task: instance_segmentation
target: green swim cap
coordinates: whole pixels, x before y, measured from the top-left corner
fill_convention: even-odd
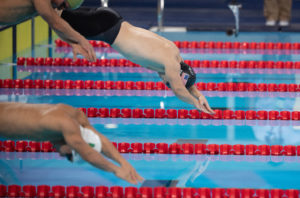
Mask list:
[[[80,6],[83,2],[85,0],[67,0],[68,3],[70,7],[68,8],[73,9],[75,9],[79,7],[80,7]]]

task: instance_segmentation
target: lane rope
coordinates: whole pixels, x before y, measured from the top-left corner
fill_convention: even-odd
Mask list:
[[[267,156],[300,156],[300,145],[297,146],[293,145],[258,145],[250,144],[246,145],[240,144],[231,145],[227,144],[204,144],[200,143],[196,144],[186,143],[181,144],[175,143],[169,144],[161,142],[159,143],[148,142],[144,143],[135,142],[133,143],[123,142],[115,143],[117,142],[112,142],[115,147],[117,148],[120,153],[145,154],[185,154],[189,155],[193,154],[198,155],[232,155]],[[56,152],[53,145],[50,141],[41,142],[18,140],[20,141],[6,140],[4,142],[0,141],[0,151],[5,152]]]
[[[249,50],[247,49],[256,50],[299,50],[300,48],[300,43],[294,43],[286,42],[284,43],[280,42],[274,43],[276,42],[233,42],[211,41],[174,41],[174,44],[179,48],[183,48],[204,49],[236,49]],[[98,47],[111,48],[111,46],[105,42],[101,41],[89,40],[90,44],[94,47]],[[56,47],[70,47],[70,46],[67,42],[60,40],[62,39],[56,39],[55,42]]]
[[[0,79],[0,88],[30,89],[34,88],[35,89],[83,89],[118,90],[170,90],[163,82],[145,81],[108,81],[96,80],[98,81],[88,80],[85,81],[81,80],[52,80],[48,79],[44,80],[38,79],[33,80],[29,79]],[[236,82],[221,82],[217,83],[213,82],[199,82],[195,84],[199,91],[208,91],[231,92],[300,92],[300,85],[294,84],[288,84],[282,83],[278,84],[272,83],[258,83]]]
[[[58,197],[62,198],[67,197],[83,197],[90,198],[94,197],[101,198],[121,198],[123,197],[128,198],[139,197],[146,198],[161,197],[184,198],[197,198],[201,197],[210,198],[237,197],[235,198],[246,197],[275,198],[287,197],[288,198],[299,198],[299,190],[293,189],[253,189],[231,188],[196,188],[164,187],[163,186],[157,187],[144,187],[136,188],[138,187],[104,186],[70,186],[55,185],[51,186],[47,185],[24,185],[24,186],[12,184],[13,185],[0,185],[0,197],[46,197]]]
[[[58,57],[54,58],[50,57],[26,57],[28,58],[22,57],[17,57],[17,65],[20,66],[76,66],[107,67],[118,67],[116,66],[125,67],[142,67],[139,65],[134,63],[129,60],[125,59],[98,59],[94,62],[91,62],[86,59],[82,59],[78,58],[75,62],[72,58],[64,58]],[[225,60],[184,60],[184,62],[194,68],[219,68],[242,69],[249,69],[253,70],[258,69],[300,69],[300,62],[286,61],[265,61],[245,60],[239,61],[233,60],[229,61]]]

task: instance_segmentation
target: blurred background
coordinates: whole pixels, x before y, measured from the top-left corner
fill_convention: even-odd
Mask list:
[[[229,27],[233,27],[235,24],[233,14],[228,7],[228,4],[232,2],[231,0],[164,0],[164,18],[163,22],[165,26],[176,26],[185,27],[189,30],[226,31]],[[241,4],[243,6],[240,10],[240,31],[300,31],[300,0],[292,0],[291,22],[289,27],[279,28],[276,26],[269,27],[265,26],[265,19],[263,10],[264,8],[264,0],[237,0],[236,2]],[[108,6],[120,12],[123,17],[134,25],[146,28],[150,28],[157,25],[157,6],[160,0],[108,0]],[[98,6],[100,5],[99,1],[91,0],[85,0],[84,6]]]

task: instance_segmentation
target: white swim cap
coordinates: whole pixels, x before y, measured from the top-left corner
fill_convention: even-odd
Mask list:
[[[69,4],[69,8],[71,9],[75,9],[79,7],[80,7],[80,6],[83,2],[85,0],[67,0],[68,4]]]
[[[81,126],[80,127],[81,135],[85,142],[95,150],[100,153],[102,149],[102,145],[100,137],[93,131],[91,129],[85,128]],[[72,154],[73,160],[71,161],[76,162],[82,162],[82,160],[79,154],[73,150],[72,149]]]

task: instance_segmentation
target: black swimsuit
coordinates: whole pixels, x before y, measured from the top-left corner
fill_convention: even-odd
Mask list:
[[[99,7],[101,8],[92,8],[82,7],[75,10],[64,10],[60,16],[66,21],[78,32],[87,38],[93,40],[99,40],[107,42],[111,45],[114,41],[118,34],[120,30],[121,24],[124,20],[117,12],[109,8]]]

